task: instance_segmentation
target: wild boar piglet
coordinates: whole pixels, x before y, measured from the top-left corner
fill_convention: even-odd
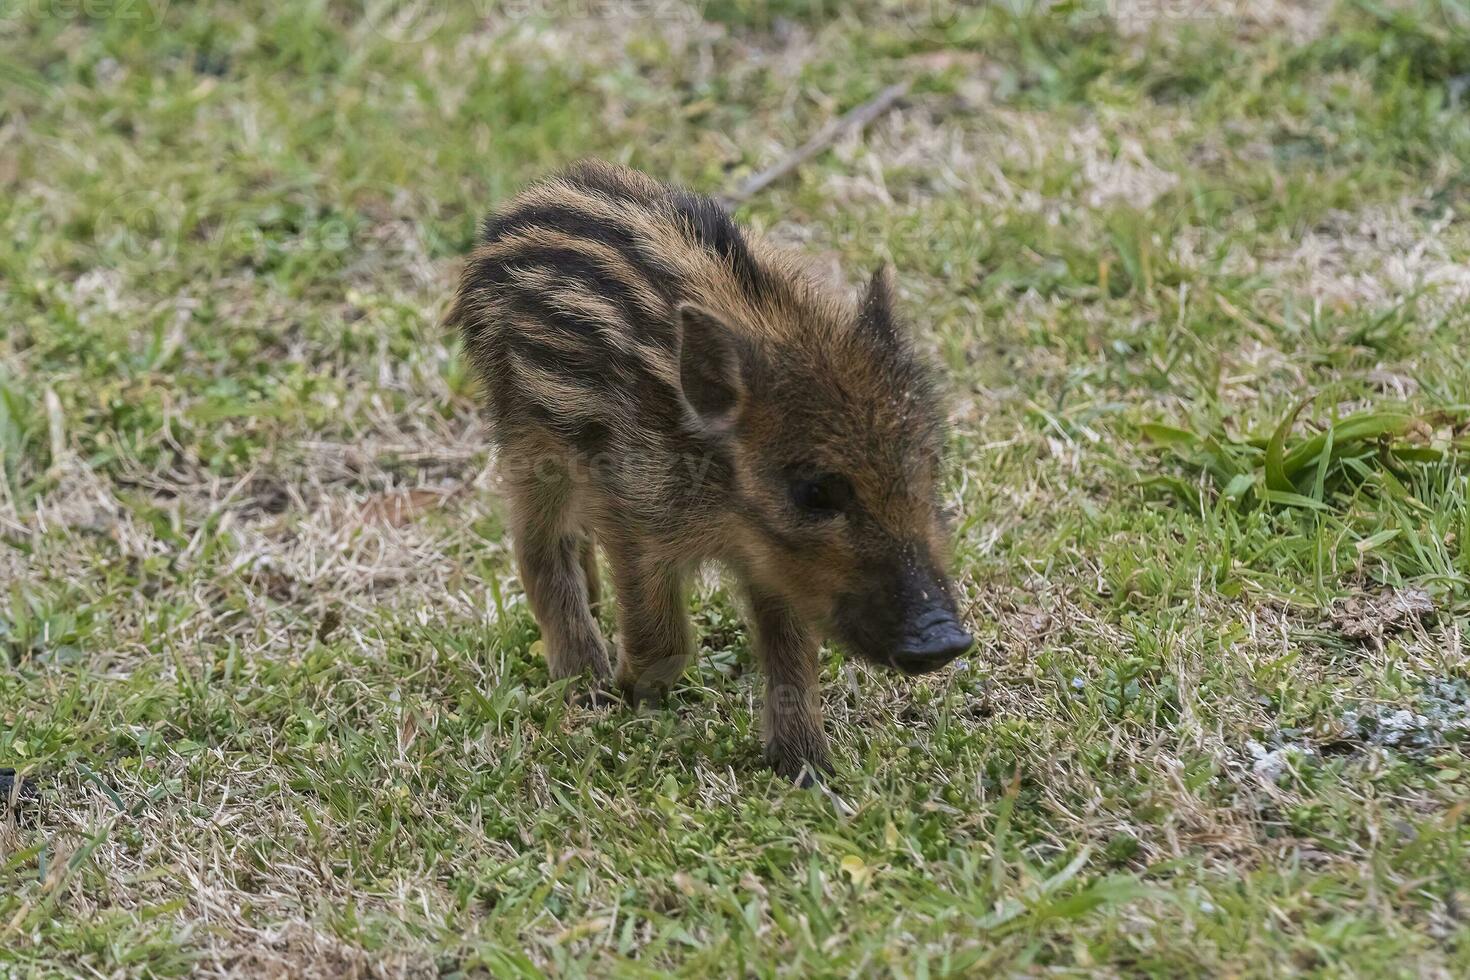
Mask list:
[[[662,694],[681,675],[695,650],[686,604],[690,575],[705,560],[725,565],[740,585],[766,681],[764,737],[768,762],[784,776],[805,781],[831,767],[820,707],[818,647],[827,636],[868,660],[912,674],[936,670],[972,646],[946,573],[948,532],[938,494],[945,429],[933,379],[896,314],[891,275],[881,266],[861,296],[850,297],[812,272],[800,258],[742,230],[714,201],[623,168],[590,161],[530,187],[486,219],[450,312],[478,377],[507,495],[519,574],[542,636],[552,678],[586,675],[594,686],[610,679],[635,702]],[[592,610],[600,595],[595,548],[604,549],[617,601],[618,640],[615,666]]]

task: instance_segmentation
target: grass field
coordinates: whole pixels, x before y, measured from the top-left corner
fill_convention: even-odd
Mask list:
[[[526,0],[450,5],[17,0],[0,6],[0,759],[21,781],[0,805],[0,975],[891,975],[1015,974],[1461,976],[1470,973],[1470,435],[1470,7],[1460,0],[1011,2],[759,0]],[[898,268],[903,305],[950,389],[959,584],[980,644],[955,670],[910,682],[825,652],[826,708],[839,771],[824,791],[794,790],[760,766],[758,680],[736,606],[713,576],[691,599],[703,652],[664,709],[570,707],[548,678],[510,557],[471,380],[440,320],[479,214],[532,178],[580,156],[603,156],[715,193],[776,162],[833,118],[907,78],[904,103],[740,208],[742,220],[858,279],[882,258]]]

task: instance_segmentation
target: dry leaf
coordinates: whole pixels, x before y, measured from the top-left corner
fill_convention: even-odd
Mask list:
[[[1398,631],[1434,613],[1435,608],[1431,597],[1421,589],[1402,589],[1374,596],[1352,597],[1334,604],[1330,614],[1332,622],[1343,635],[1356,639],[1378,639],[1389,633]]]

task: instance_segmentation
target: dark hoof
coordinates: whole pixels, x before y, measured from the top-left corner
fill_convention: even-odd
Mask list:
[[[630,685],[621,685],[619,689],[622,699],[635,708],[647,708],[656,709],[663,706],[669,698],[670,692],[669,687],[653,687]]]
[[[790,754],[782,753],[778,750],[767,750],[767,765],[779,776],[790,781],[799,788],[810,789],[825,783],[827,777],[831,776],[834,770],[830,762],[824,756],[814,761],[798,754]]]
[[[13,815],[17,824],[24,825],[39,796],[38,790],[33,778],[28,779],[17,775],[13,768],[0,769],[0,823],[4,823],[8,817]],[[12,800],[14,805],[12,814]]]
[[[597,665],[591,665],[577,672],[558,676],[556,672],[552,672],[552,681],[565,683],[562,693],[563,699],[568,705],[581,708],[598,708],[612,704],[617,700],[612,683],[610,671],[600,670]]]
[[[813,789],[825,783],[825,775],[818,772],[809,767],[804,767],[792,781],[797,788],[804,789]]]

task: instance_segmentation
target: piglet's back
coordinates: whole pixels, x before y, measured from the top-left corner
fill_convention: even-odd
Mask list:
[[[826,306],[839,315],[844,308],[841,295],[826,295],[799,259],[745,233],[712,199],[659,183],[639,173],[600,162],[586,162],[528,188],[484,221],[478,244],[466,264],[450,319],[463,333],[467,352],[486,386],[492,423],[501,441],[514,428],[532,424],[555,434],[577,452],[602,452],[622,432],[648,426],[676,430],[680,422],[677,310],[682,302],[703,306],[730,324],[779,345],[801,342],[790,330],[808,308]]]

